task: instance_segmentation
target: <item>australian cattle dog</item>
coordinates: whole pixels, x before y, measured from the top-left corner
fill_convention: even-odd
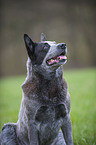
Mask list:
[[[27,68],[27,77],[25,81],[22,86],[23,94],[20,110],[19,117],[17,123],[11,123],[5,124],[3,128],[2,129],[0,137],[1,143],[1,145],[73,145],[72,132],[72,128],[70,114],[70,96],[68,92],[68,88],[67,83],[63,77],[62,65],[64,65],[67,61],[67,48],[65,43],[58,43],[58,44],[54,41],[47,41],[43,33],[41,35],[41,42],[37,43],[32,41],[30,37],[26,34],[24,34],[24,40],[28,55]]]

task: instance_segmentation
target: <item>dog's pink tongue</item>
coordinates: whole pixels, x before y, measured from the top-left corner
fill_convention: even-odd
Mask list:
[[[58,56],[57,59],[61,59],[59,60],[63,59],[67,59],[67,57],[65,56]]]
[[[50,64],[52,64],[56,62],[57,63],[59,63],[60,60],[67,59],[67,57],[65,56],[60,56],[56,57],[53,59],[51,59],[47,62]]]

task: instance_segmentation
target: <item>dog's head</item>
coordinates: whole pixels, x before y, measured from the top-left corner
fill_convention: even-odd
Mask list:
[[[59,66],[65,64],[67,61],[66,52],[67,54],[67,48],[65,43],[60,43],[58,44],[54,41],[47,41],[43,33],[41,35],[41,42],[37,43],[32,41],[30,37],[26,34],[24,34],[24,39],[28,55],[31,61],[33,67],[37,69],[39,68],[38,72],[39,71],[51,71],[49,70],[53,71],[56,70]]]
[[[54,41],[47,41],[44,35],[45,34],[41,34],[41,42],[39,43],[33,42],[27,34],[24,34],[24,39],[28,54],[28,55],[32,62],[32,65],[40,65],[44,63],[46,63],[46,65],[50,67],[55,66],[59,66],[66,63],[67,59],[66,55],[67,51],[67,48],[65,43],[60,43],[58,44]]]

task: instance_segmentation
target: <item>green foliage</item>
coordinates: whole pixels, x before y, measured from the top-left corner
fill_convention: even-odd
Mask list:
[[[95,106],[96,100],[96,88],[95,90],[96,84],[96,69],[85,69],[83,70],[78,70],[64,71],[64,76],[68,83],[70,95],[71,97],[71,111],[72,127],[73,133],[74,145],[95,145],[96,143],[96,118],[95,120],[96,112],[96,104]],[[16,122],[18,119],[18,115],[21,101],[22,95],[22,91],[20,85],[24,82],[25,76],[17,77],[1,79],[0,84],[0,130],[4,123],[12,122]]]

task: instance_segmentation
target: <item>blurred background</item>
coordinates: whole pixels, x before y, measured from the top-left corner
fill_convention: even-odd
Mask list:
[[[40,36],[42,32],[45,34],[48,40],[54,40],[58,43],[61,42],[65,42],[67,46],[68,50],[68,62],[64,67],[65,69],[82,68],[95,67],[96,65],[96,1],[94,0],[58,0],[20,0],[1,0],[0,3],[0,39],[0,77],[6,76],[10,76],[26,74],[26,66],[27,55],[24,44],[23,37],[24,33],[26,33],[31,37],[33,41],[38,42],[40,42]]]

